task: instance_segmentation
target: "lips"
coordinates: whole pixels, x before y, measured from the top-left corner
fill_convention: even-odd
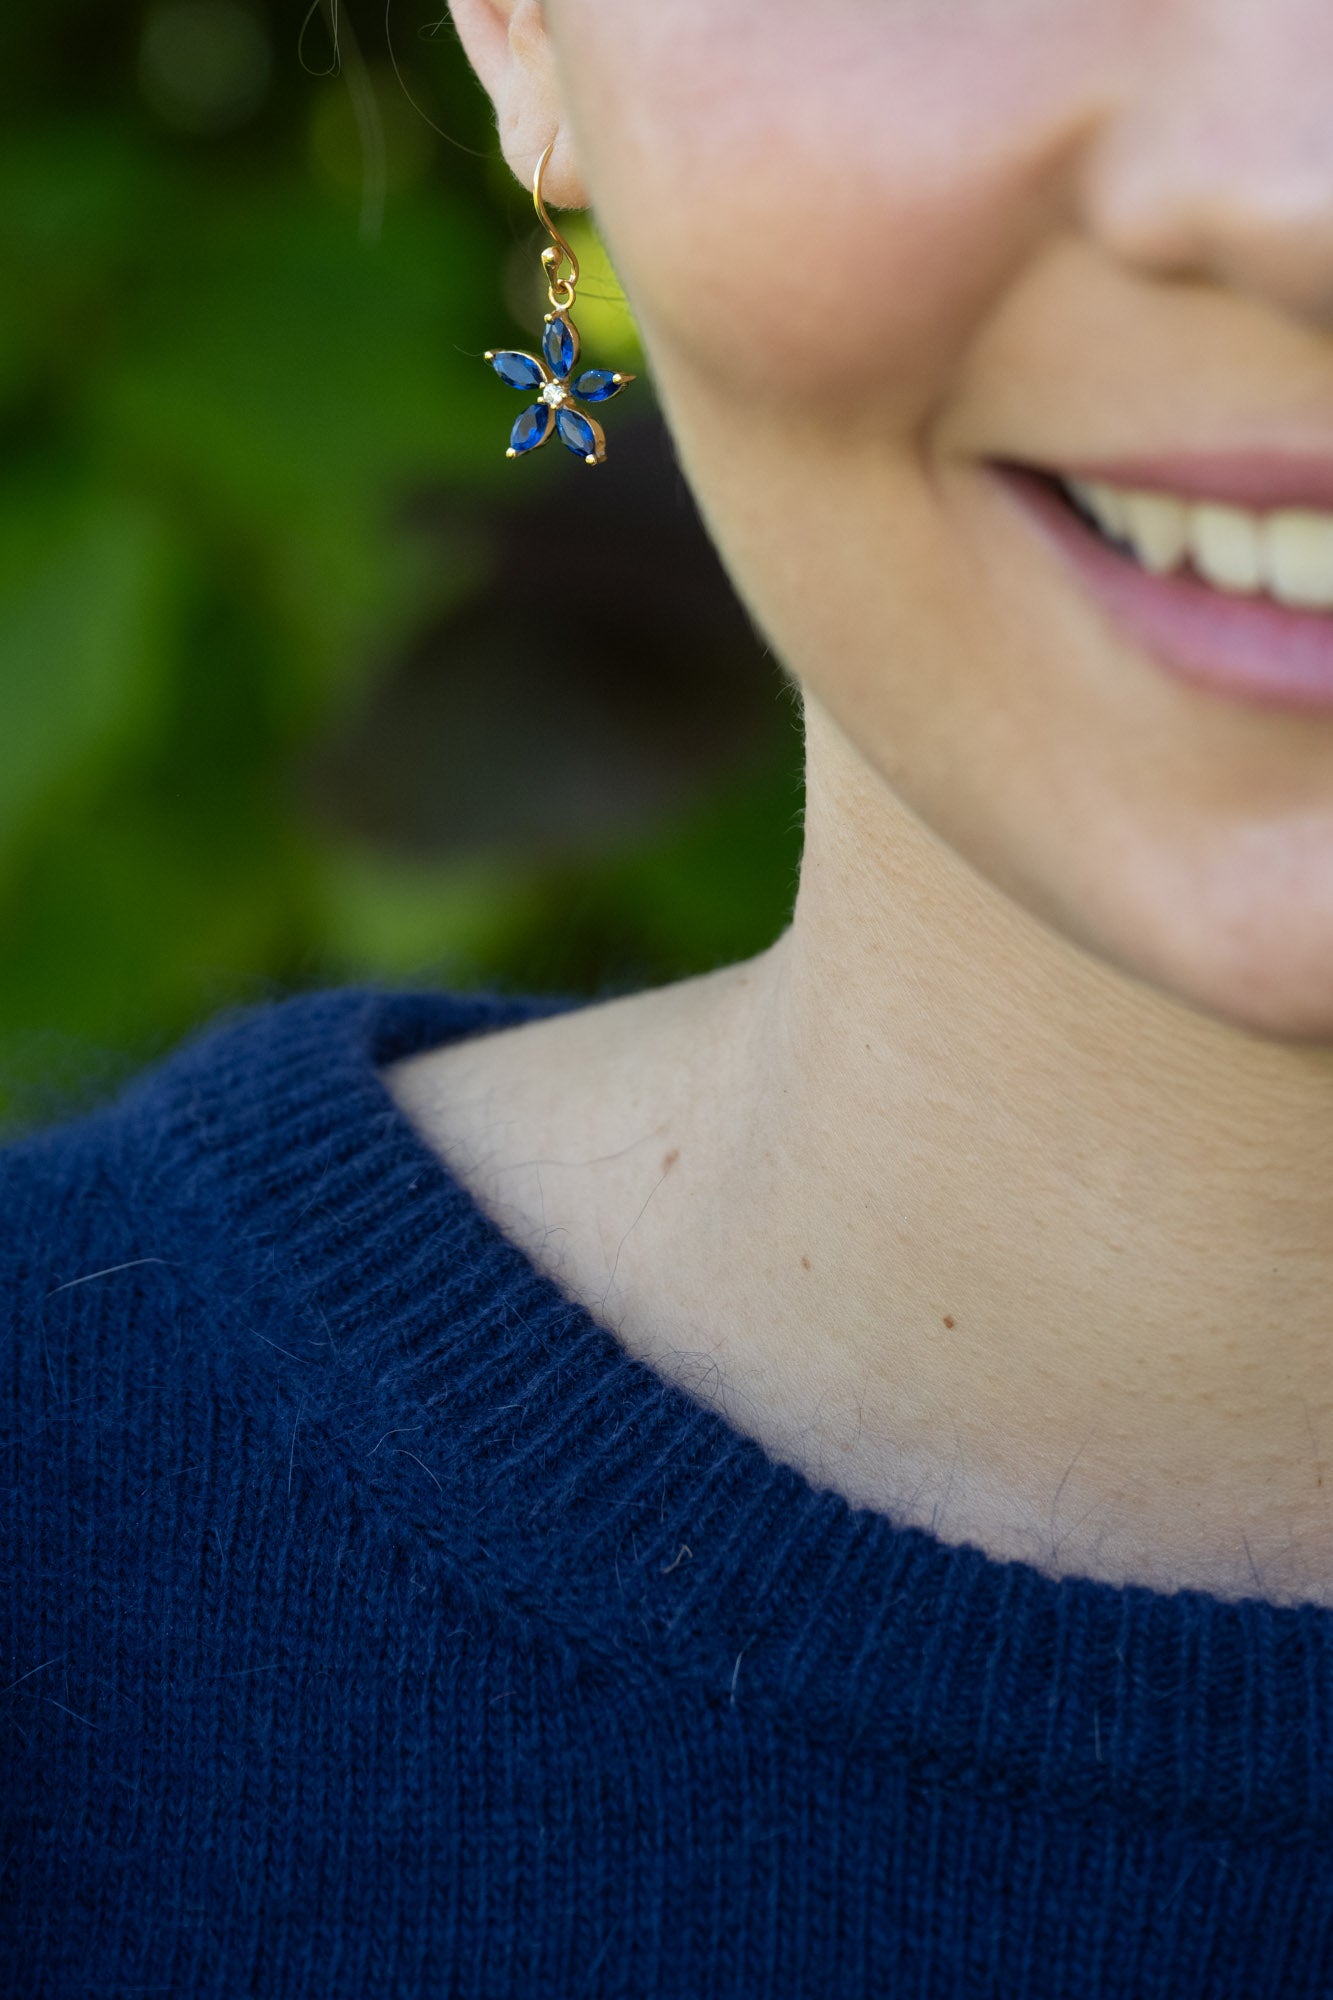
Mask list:
[[[1197,688],[1263,707],[1333,714],[1333,469],[1264,459],[1063,467],[1059,476],[1016,466],[995,467],[1006,488],[1116,628],[1159,667]]]
[[[1124,488],[1176,495],[1189,502],[1216,502],[1261,512],[1287,508],[1333,511],[1333,458],[1291,453],[1252,453],[1132,456],[1114,461],[1074,461],[1050,469],[1067,480],[1100,481]]]

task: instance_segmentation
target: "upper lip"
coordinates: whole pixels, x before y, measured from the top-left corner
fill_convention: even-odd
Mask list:
[[[1047,468],[1063,480],[1110,485],[1123,490],[1157,491],[1201,503],[1213,502],[1264,512],[1287,508],[1333,510],[1333,458],[1286,452],[1234,452],[1134,456],[1102,460],[1076,460]]]

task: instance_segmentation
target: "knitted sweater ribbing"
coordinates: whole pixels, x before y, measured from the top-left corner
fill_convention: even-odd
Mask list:
[[[266,1006],[215,1025],[97,1114],[13,1146],[0,1161],[0,1985],[18,2000],[155,1993],[223,2000],[574,2000],[574,1995],[697,2000],[879,1995],[907,2000],[1329,2000],[1333,1979],[1333,1612],[1051,1578],[859,1510],[812,1485],[636,1360],[497,1231],[400,1114],[377,1072],[396,1056],[546,1010],[542,1002],[342,990]]]

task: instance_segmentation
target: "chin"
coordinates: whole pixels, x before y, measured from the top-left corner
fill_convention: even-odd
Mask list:
[[[1271,897],[1262,903],[1233,891],[1229,898],[1163,908],[1160,898],[1140,925],[1123,909],[1114,950],[1107,953],[1122,968],[1163,993],[1223,1024],[1269,1041],[1333,1049],[1333,912],[1324,896],[1314,909],[1308,899]]]

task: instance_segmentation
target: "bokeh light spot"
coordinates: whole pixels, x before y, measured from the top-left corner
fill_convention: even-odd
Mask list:
[[[252,12],[236,0],[160,0],[146,14],[140,46],[138,70],[141,92],[158,117],[175,130],[198,136],[219,136],[243,126],[261,108],[272,78],[272,55],[265,28]]]

